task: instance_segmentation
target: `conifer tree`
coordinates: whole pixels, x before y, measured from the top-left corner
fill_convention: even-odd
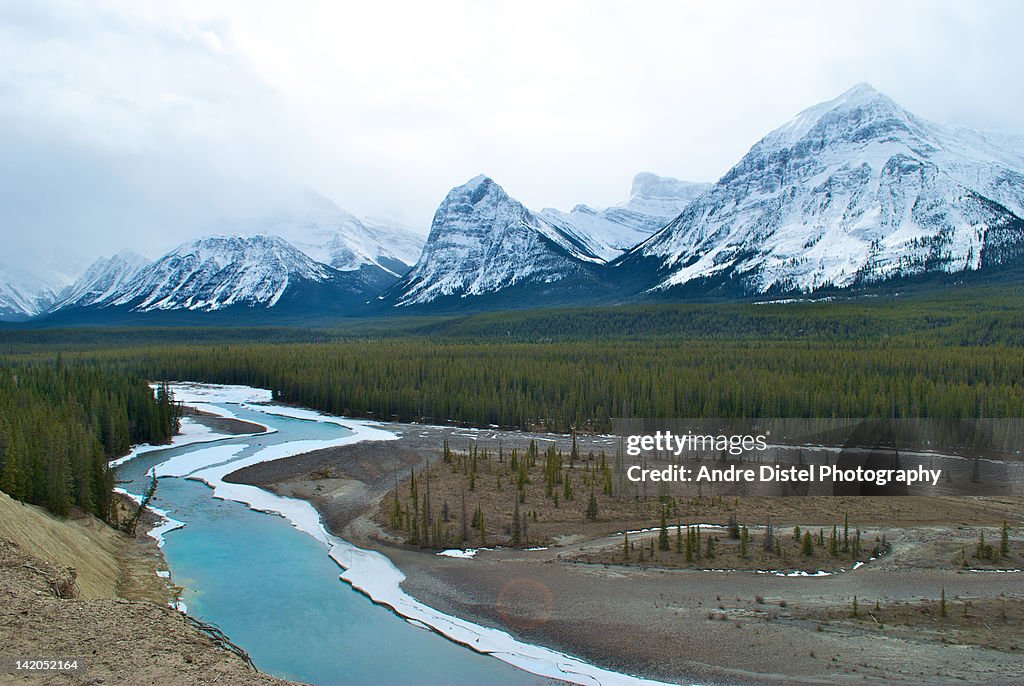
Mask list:
[[[514,506],[512,530],[512,546],[518,546],[521,544],[521,536],[520,513],[518,496],[514,500]]]
[[[660,550],[666,551],[670,550],[670,546],[666,515],[666,508],[662,506],[658,546]]]
[[[464,486],[461,490],[461,542],[464,543],[469,540],[466,504],[465,490]]]
[[[478,529],[481,547],[486,547],[487,543],[487,533],[485,524],[483,511],[480,505],[478,505]]]
[[[842,549],[844,553],[850,552],[849,535],[849,521],[848,510],[844,515],[844,521],[843,540]]]
[[[590,496],[585,516],[587,520],[592,522],[597,520],[598,516],[598,502],[592,489]]]
[[[808,557],[813,556],[814,550],[814,543],[810,531],[806,531],[803,536],[801,548],[801,555]]]

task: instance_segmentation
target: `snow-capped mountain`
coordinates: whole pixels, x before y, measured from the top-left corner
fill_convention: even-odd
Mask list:
[[[598,209],[580,204],[568,213],[550,208],[542,209],[541,217],[559,228],[568,235],[574,236],[594,254],[607,261],[611,261],[648,238],[675,218],[695,198],[711,188],[712,184],[688,182],[644,172],[634,176],[629,200],[613,207]]]
[[[1014,260],[1024,255],[1024,146],[1013,144],[1009,138],[935,124],[915,116],[866,84],[859,84],[836,99],[808,109],[757,143],[716,185],[691,203],[674,221],[616,263],[620,269],[630,266],[657,270],[656,292],[687,285],[703,289],[727,285],[747,293],[800,290],[808,291],[827,286],[843,287],[934,271],[973,270]]]
[[[0,264],[0,321],[15,321],[27,319],[42,314],[50,308],[60,291],[73,281],[75,272],[82,267],[75,260],[54,252],[42,259],[25,258],[22,263],[15,266],[9,263]]]
[[[462,297],[497,293],[513,286],[551,284],[585,272],[588,266],[604,263],[602,258],[576,237],[570,235],[527,209],[487,176],[478,176],[451,190],[436,211],[423,253],[413,269],[394,289],[397,305],[425,304],[450,295]]]
[[[141,271],[151,264],[150,260],[132,251],[123,251],[109,258],[100,258],[89,267],[74,283],[63,290],[49,309],[56,310],[71,306],[83,307],[106,302],[117,295],[123,289],[128,288]]]
[[[364,302],[384,289],[393,279],[384,282],[370,278],[361,272],[341,272],[314,260],[281,238],[260,235],[245,237],[212,236],[183,244],[152,263],[140,265],[137,257],[121,255],[106,261],[100,260],[62,299],[59,311],[64,312],[74,308],[89,308],[94,311],[111,308],[139,312],[182,310],[210,312],[240,307],[270,309],[289,299],[292,304],[330,307],[352,302]]]
[[[378,267],[397,277],[404,275],[419,257],[426,237],[391,220],[357,217],[342,209],[326,197],[310,191],[306,193],[298,208],[280,212],[275,216],[254,223],[258,232],[283,238],[315,260],[341,271],[352,271],[367,267]]]
[[[42,284],[34,285],[29,285],[23,280],[7,274],[0,274],[0,321],[15,321],[29,318],[44,312],[50,305],[55,297],[52,289]]]

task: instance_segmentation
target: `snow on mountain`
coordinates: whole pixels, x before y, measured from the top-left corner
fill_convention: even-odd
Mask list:
[[[696,197],[711,188],[712,184],[688,182],[644,172],[634,176],[630,199],[613,207],[597,209],[580,204],[568,213],[550,208],[542,210],[541,217],[558,227],[566,234],[574,236],[594,254],[607,261],[611,261],[646,239],[670,222]]]
[[[352,271],[367,266],[376,266],[397,277],[403,275],[419,258],[425,240],[423,236],[390,220],[357,217],[340,208],[330,200],[316,193],[308,191],[299,208],[281,212],[276,216],[255,223],[258,232],[283,238],[315,260],[341,271]]]
[[[54,254],[43,260],[27,258],[24,263],[14,266],[8,262],[0,265],[0,321],[9,320],[13,321],[26,319],[43,313],[53,304],[58,292],[71,283],[76,267],[73,260],[64,259]]]
[[[102,303],[114,297],[123,289],[127,288],[143,269],[152,263],[146,258],[131,251],[123,251],[109,258],[100,258],[95,262],[71,285],[66,288],[58,295],[50,309],[55,310],[71,306],[87,306]]]
[[[281,238],[264,236],[240,237],[213,236],[183,244],[151,264],[139,266],[137,258],[122,255],[96,264],[91,283],[88,272],[81,281],[83,300],[71,300],[75,287],[61,306],[126,307],[138,312],[185,309],[199,311],[213,311],[237,305],[273,307],[288,288],[304,283],[329,281],[335,271],[315,261]]]
[[[495,182],[484,176],[477,176],[463,185],[452,189],[436,211],[423,253],[411,272],[398,285],[397,305],[407,305],[428,303],[445,296],[471,296],[497,292],[517,284],[553,283],[578,272],[582,265],[603,263],[602,258],[592,252],[586,244],[530,211],[511,197]]]
[[[982,267],[1019,257],[1024,243],[1024,147],[1009,144],[1010,138],[935,124],[915,116],[866,84],[859,84],[836,99],[808,109],[758,142],[716,185],[691,203],[677,219],[632,251],[616,265],[653,263],[659,272],[658,291],[693,282],[729,279],[748,292],[763,293],[772,290],[810,290],[829,285],[840,287],[937,270],[951,272]]]
[[[53,291],[49,287],[28,285],[22,280],[6,274],[0,274],[0,321],[26,319],[39,314],[48,308],[54,297]]]

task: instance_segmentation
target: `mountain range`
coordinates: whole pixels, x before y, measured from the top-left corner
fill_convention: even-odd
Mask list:
[[[195,313],[280,312],[352,315],[399,311],[479,309],[672,298],[755,297],[877,286],[933,273],[956,274],[1018,266],[1024,258],[1024,140],[937,124],[914,115],[865,83],[834,99],[807,109],[760,140],[716,183],[693,183],[642,173],[635,176],[629,199],[614,207],[530,210],[485,175],[452,189],[439,205],[426,238],[393,222],[357,218],[312,192],[298,208],[251,223],[235,235],[213,236],[186,243],[152,262],[130,252],[97,261],[72,284],[60,289],[0,270],[0,318],[37,317],[99,322],[112,313],[190,312]]]

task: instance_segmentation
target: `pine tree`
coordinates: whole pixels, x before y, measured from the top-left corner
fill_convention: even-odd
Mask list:
[[[814,543],[810,531],[806,531],[803,536],[801,550],[801,555],[808,557],[813,556],[814,550]]]
[[[597,520],[598,516],[598,505],[596,497],[592,489],[590,496],[585,516],[587,520],[592,522]]]
[[[487,534],[482,507],[478,504],[477,513],[478,531],[479,533],[480,543],[482,547],[486,547],[487,543]]]
[[[741,531],[740,540],[740,554],[742,558],[746,558],[748,554],[749,534],[748,527],[744,526]]]
[[[844,553],[850,552],[849,531],[849,521],[848,510],[844,515],[844,521],[843,540],[842,549]]]
[[[735,509],[730,514],[727,526],[728,533],[730,538],[736,540],[740,538],[740,529]]]
[[[465,488],[461,488],[461,542],[464,543],[469,540],[467,514],[465,492]]]
[[[512,529],[512,546],[518,546],[521,544],[521,532],[520,517],[519,502],[518,497],[514,499],[514,507]]]
[[[661,550],[666,551],[670,550],[670,546],[666,515],[666,508],[663,506],[662,508],[660,526],[658,548]]]
[[[774,547],[774,531],[771,522],[771,517],[769,516],[765,531],[765,538],[763,543],[763,547],[766,552],[771,552]]]

